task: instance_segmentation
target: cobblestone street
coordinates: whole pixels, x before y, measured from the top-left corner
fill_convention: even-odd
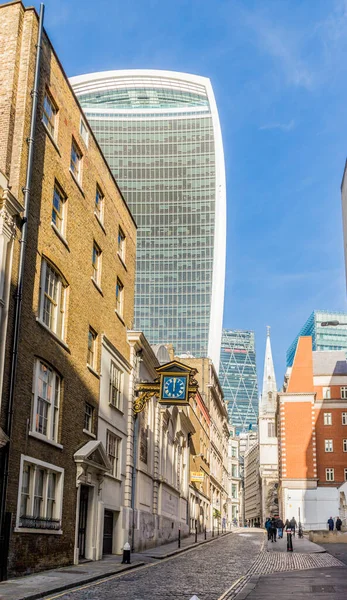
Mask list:
[[[195,594],[201,600],[217,600],[240,576],[245,575],[260,551],[263,543],[263,535],[261,531],[257,533],[244,533],[227,536],[210,544],[204,545],[174,558],[150,564],[126,575],[120,576],[71,592],[49,597],[64,600],[82,600],[93,599],[112,600],[124,598],[128,600],[172,599],[174,598],[188,600]]]

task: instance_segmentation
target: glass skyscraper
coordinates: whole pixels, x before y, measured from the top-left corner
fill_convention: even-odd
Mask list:
[[[253,331],[227,329],[223,329],[220,362],[219,377],[228,409],[229,417],[236,430],[237,435],[250,429],[257,430],[258,410],[259,404],[255,344],[255,336]]]
[[[299,332],[287,351],[286,355],[287,361],[287,367],[292,366],[294,359],[299,336],[312,336],[312,346],[314,351],[339,350],[344,350],[347,354],[347,313],[314,310]],[[337,322],[339,324],[321,325],[328,322]]]
[[[216,104],[210,80],[203,77],[164,71],[135,70],[102,72],[73,77],[71,83],[91,126],[138,225],[136,279],[135,318],[134,328],[142,329],[152,344],[163,342],[174,344],[175,354],[190,353],[197,357],[210,356],[218,371],[224,294],[226,230],[226,200],[224,159],[221,132]]]

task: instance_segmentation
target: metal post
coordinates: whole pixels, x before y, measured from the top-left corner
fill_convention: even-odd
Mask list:
[[[179,526],[178,535],[178,548],[181,548],[181,530]]]
[[[213,520],[212,527],[212,537],[214,537],[214,522]]]
[[[204,535],[204,539],[206,540],[207,539],[207,535],[206,526],[205,524]]]
[[[197,543],[198,528],[197,527],[197,520],[195,520],[195,543]]]
[[[217,522],[218,534],[219,537],[219,532],[220,534],[219,529],[219,519]]]

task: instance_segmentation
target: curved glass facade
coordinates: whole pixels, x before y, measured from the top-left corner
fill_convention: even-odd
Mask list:
[[[237,434],[251,430],[256,430],[257,428],[259,401],[258,398],[258,387],[256,363],[255,340],[255,336],[253,331],[223,329],[222,335],[221,358],[219,376],[220,382],[223,390],[224,398],[228,408],[229,420],[236,429]]]
[[[224,288],[225,239],[225,196],[224,163],[218,117],[209,80],[187,75],[170,74],[166,75],[140,72],[109,72],[72,78],[71,82],[92,128],[138,225],[136,277],[135,316],[134,329],[142,329],[151,343],[173,343],[176,354],[189,352],[195,356],[211,356],[218,370]],[[216,244],[217,229],[221,240]]]

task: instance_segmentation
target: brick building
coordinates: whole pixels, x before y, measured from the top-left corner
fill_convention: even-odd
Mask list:
[[[104,509],[100,497],[104,476],[119,460],[119,471],[114,475],[123,478],[127,467],[122,449],[125,435],[112,425],[105,426],[102,432],[104,443],[97,438],[101,357],[110,364],[103,366],[110,377],[107,393],[114,388],[114,402],[132,368],[126,328],[131,329],[133,321],[136,225],[82,112],[47,35],[43,32],[38,92],[38,100],[29,211],[26,224],[21,218],[24,203],[23,190],[26,184],[28,148],[39,24],[39,17],[33,8],[25,8],[20,1],[0,5],[0,69],[2,85],[0,91],[0,324],[1,338],[0,361],[0,482],[3,543],[0,553],[2,557],[2,577],[6,577],[6,562],[9,574],[20,574],[78,561],[80,557],[96,559],[102,544]],[[11,396],[11,370],[15,315],[15,295],[20,247],[25,226],[27,234],[16,376]],[[109,411],[118,411],[117,406],[110,406]],[[9,553],[6,561],[9,535]]]
[[[279,441],[279,466],[280,486],[279,490],[280,512],[284,519],[294,517],[301,520],[306,529],[326,529],[329,516],[337,517],[340,513],[341,518],[345,521],[347,486],[347,366],[345,353],[341,351],[312,351],[312,337],[300,337],[296,351],[293,366],[288,370],[283,392],[278,394],[279,399],[277,413]]]

